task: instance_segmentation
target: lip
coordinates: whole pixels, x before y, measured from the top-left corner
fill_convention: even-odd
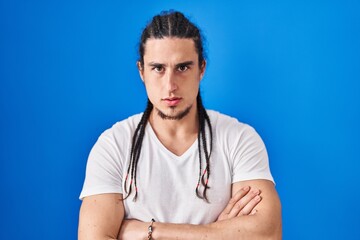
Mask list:
[[[169,106],[175,106],[179,104],[179,102],[183,99],[178,97],[174,97],[172,98],[166,98],[162,100]]]

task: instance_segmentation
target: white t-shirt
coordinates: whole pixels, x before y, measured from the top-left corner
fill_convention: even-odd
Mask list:
[[[177,156],[168,150],[158,139],[150,124],[146,126],[137,172],[138,199],[134,202],[132,195],[124,201],[125,213],[125,218],[147,221],[153,218],[160,222],[202,224],[214,222],[225,207],[231,196],[231,184],[239,181],[257,179],[265,179],[273,181],[268,162],[268,157],[264,143],[254,129],[248,125],[239,122],[235,119],[211,110],[207,110],[212,125],[213,135],[213,149],[210,160],[210,178],[208,184],[211,188],[206,191],[210,204],[198,198],[195,193],[199,171],[199,156],[197,139],[183,155]],[[142,114],[138,114],[115,124],[101,135],[91,151],[87,163],[85,182],[80,197],[81,199],[90,195],[105,193],[123,193],[124,182],[130,159],[131,139]],[[203,156],[202,169],[205,165],[205,157]]]

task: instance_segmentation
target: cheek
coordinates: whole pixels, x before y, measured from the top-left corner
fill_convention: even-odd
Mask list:
[[[197,78],[196,78],[190,82],[189,85],[188,85],[190,89],[194,90],[198,89],[200,84],[200,80]]]
[[[147,80],[146,82],[145,80],[145,87],[147,94],[150,99],[152,99],[160,94],[160,86],[157,86],[159,85]]]

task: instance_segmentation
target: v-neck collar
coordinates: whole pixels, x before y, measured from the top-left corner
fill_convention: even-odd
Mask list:
[[[186,159],[189,155],[193,154],[197,147],[198,143],[198,138],[196,138],[196,139],[192,145],[181,155],[179,156],[170,151],[170,150],[163,145],[156,135],[150,123],[148,123],[146,127],[146,131],[149,135],[155,142],[163,152],[173,159],[177,160],[181,160]]]

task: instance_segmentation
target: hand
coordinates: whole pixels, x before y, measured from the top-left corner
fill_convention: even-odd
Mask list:
[[[251,190],[249,186],[246,186],[238,191],[230,200],[228,204],[219,216],[217,220],[218,221],[229,219],[239,216],[250,215],[252,215],[256,213],[256,209],[255,208],[260,201],[261,201],[260,190],[258,189],[252,189]]]

